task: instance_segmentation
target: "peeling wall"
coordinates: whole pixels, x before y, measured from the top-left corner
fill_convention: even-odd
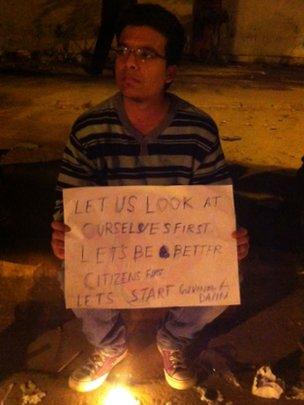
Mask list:
[[[0,7],[2,11],[0,17],[0,53],[26,50],[30,52],[41,51],[57,52],[63,49],[76,53],[80,50],[92,49],[98,28],[100,13],[100,0],[0,0]],[[221,53],[228,55],[231,59],[245,61],[260,61],[298,63],[304,64],[304,0],[223,0],[224,7],[228,10],[230,23],[223,25],[221,39]],[[179,15],[187,30],[189,37],[191,34],[191,16],[192,0],[163,0],[158,2]]]
[[[0,48],[10,51],[25,49],[32,51],[34,50],[51,49],[61,44],[65,38],[77,41],[77,40],[94,38],[99,22],[99,0],[50,0],[0,0],[0,7],[2,11],[0,19]]]
[[[298,62],[304,63],[304,0],[223,0],[231,18],[228,39],[226,36],[226,46],[224,50],[232,55],[237,59],[247,61],[258,61],[262,60],[278,62]]]

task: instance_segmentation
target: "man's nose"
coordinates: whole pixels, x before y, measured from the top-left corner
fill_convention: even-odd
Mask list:
[[[132,69],[137,69],[138,67],[138,61],[134,52],[129,52],[126,56],[125,61],[127,68]]]

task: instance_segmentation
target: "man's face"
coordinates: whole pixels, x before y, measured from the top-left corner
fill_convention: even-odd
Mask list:
[[[163,35],[151,28],[146,26],[127,26],[122,32],[118,41],[118,47],[125,47],[125,52],[129,47],[130,51],[116,56],[115,68],[116,80],[117,85],[124,97],[139,101],[144,101],[155,100],[164,94],[164,88],[166,83],[170,83],[174,78],[176,69],[175,66],[167,66],[165,58],[165,49],[167,40]],[[154,53],[155,57],[144,59],[136,52],[139,48]]]

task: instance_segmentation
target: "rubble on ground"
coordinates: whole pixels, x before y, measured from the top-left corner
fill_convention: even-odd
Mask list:
[[[20,385],[23,394],[22,397],[22,405],[33,404],[38,404],[46,395],[46,393],[42,391],[30,380]]]
[[[254,381],[252,387],[252,394],[264,398],[268,398],[279,399],[284,391],[284,385],[283,381],[277,378],[272,372],[269,366],[262,366],[257,372],[254,378]]]
[[[204,387],[197,386],[196,389],[200,396],[200,400],[205,402],[209,405],[217,405],[221,403],[223,403],[224,399],[222,393],[217,389],[215,389]]]
[[[286,398],[292,400],[304,400],[304,385],[299,387],[297,386],[293,386],[288,393],[287,395],[286,393]]]

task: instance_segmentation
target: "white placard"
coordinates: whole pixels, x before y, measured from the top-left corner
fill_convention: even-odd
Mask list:
[[[65,288],[66,304],[68,308],[124,308],[190,306],[229,305],[240,304],[236,241],[232,236],[235,226],[235,218],[232,186],[206,186],[133,186],[72,188],[64,190],[64,221],[72,230],[66,234],[65,245]]]

